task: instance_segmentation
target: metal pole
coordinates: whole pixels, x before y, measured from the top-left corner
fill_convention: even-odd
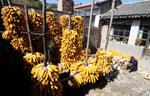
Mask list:
[[[71,30],[71,12],[69,12],[69,19],[68,26],[69,24],[68,29],[70,32]]]
[[[112,2],[111,13],[111,17],[109,27],[107,32],[106,39],[105,49],[106,51],[109,43],[109,37],[112,25],[113,20],[113,16],[114,12],[115,2],[117,0],[113,0]]]
[[[29,40],[31,52],[33,55],[33,48],[32,44],[34,44],[32,42],[30,29],[29,26],[29,21],[28,23],[29,20],[28,15],[28,11],[27,6],[24,6],[25,10],[26,19],[26,23],[27,29]]]
[[[88,64],[88,57],[89,51],[88,53],[89,45],[90,35],[91,29],[92,25],[91,27],[92,22],[92,18],[93,14],[94,4],[95,0],[92,0],[92,3],[91,10],[89,23],[88,32],[87,41],[86,54],[85,66],[89,65]]]
[[[43,14],[42,12],[43,16],[43,32],[44,36],[43,37],[44,51],[44,67],[48,66],[47,65],[47,56],[48,58],[47,50],[47,46],[46,33],[46,0],[43,0],[43,7],[42,8],[43,12],[42,10]]]

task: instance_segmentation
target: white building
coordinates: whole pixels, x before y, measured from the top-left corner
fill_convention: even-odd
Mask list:
[[[129,3],[120,5],[119,6],[115,8],[114,13],[113,23],[112,26],[111,31],[109,36],[110,38],[108,46],[108,50],[110,49],[125,53],[126,54],[134,56],[137,58],[142,60],[143,61],[143,65],[146,64],[148,64],[145,66],[148,66],[150,61],[150,0],[145,0],[145,1]],[[104,48],[106,43],[106,34],[108,30],[108,26],[109,24],[111,11],[108,12],[102,15],[100,22],[101,27],[100,32],[99,38],[100,38],[99,42],[100,44],[100,48]],[[142,59],[144,57],[149,58],[149,61],[146,61]]]

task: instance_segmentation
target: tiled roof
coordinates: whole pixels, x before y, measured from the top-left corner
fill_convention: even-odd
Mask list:
[[[146,17],[150,17],[150,0],[146,0],[139,2],[135,2],[131,3],[123,4],[117,7],[114,12],[114,18],[137,18]],[[111,11],[108,11],[108,12],[102,15],[102,18],[110,18]]]
[[[89,3],[87,4],[80,5],[73,7],[76,9],[78,9],[86,7],[90,7],[91,5],[91,3]],[[98,2],[95,2],[95,6],[97,4],[99,4],[110,1],[111,0],[102,0]]]

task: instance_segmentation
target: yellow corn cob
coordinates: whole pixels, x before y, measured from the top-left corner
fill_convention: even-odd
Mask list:
[[[36,84],[33,85],[33,91],[34,91],[36,92],[31,94],[33,95],[38,94],[35,96],[39,95],[37,96],[42,96],[44,95],[49,96],[47,95],[56,96],[62,96],[62,93],[63,87],[59,80],[59,76],[58,74],[59,70],[57,66],[53,65],[51,62],[47,62],[48,66],[47,64],[47,67],[44,67],[43,64],[39,64],[32,68],[31,74],[33,75],[33,78],[37,79],[35,80],[37,81],[33,80]],[[40,93],[37,92],[39,91]]]
[[[23,37],[19,37],[19,38],[16,37],[11,40],[11,44],[15,51],[18,51],[22,53],[23,54],[30,51],[29,43],[28,39],[27,39]]]
[[[5,28],[7,31],[3,33],[2,37],[5,39],[10,40],[8,39],[13,39],[15,37],[19,37],[17,36],[21,34],[18,33],[22,32],[26,32],[26,23],[25,16],[23,12],[20,8],[16,7],[9,7],[7,6],[3,8],[1,14],[2,14],[2,18],[4,22],[3,24],[5,27]]]
[[[100,74],[104,75],[109,74],[109,72],[113,71],[112,70],[113,60],[112,62],[113,57],[112,53],[108,51],[106,51],[99,49],[96,53],[96,57],[95,55],[96,59],[95,64],[98,68],[97,70],[98,70]]]

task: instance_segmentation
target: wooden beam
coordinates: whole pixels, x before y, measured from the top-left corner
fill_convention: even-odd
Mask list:
[[[31,32],[29,26],[29,21],[28,14],[28,10],[27,6],[24,6],[25,10],[26,19],[26,23],[27,29],[29,40],[31,52],[33,54],[34,53],[33,50],[33,45],[31,36]]]
[[[92,4],[91,9],[90,17],[88,31],[87,42],[86,53],[85,66],[89,65],[88,64],[88,58],[89,50],[88,52],[89,46],[90,37],[91,29],[92,25],[91,27],[92,23],[92,18],[93,14],[94,4],[95,0],[92,0]]]
[[[113,20],[114,10],[116,0],[113,0],[112,2],[111,15],[109,27],[107,32],[106,39],[105,50],[107,50],[109,42],[109,37],[112,25]]]
[[[48,56],[47,51],[47,44],[46,35],[47,37],[46,30],[46,0],[43,0],[42,12],[43,18],[43,32],[44,36],[43,37],[44,51],[44,67],[48,66],[47,65]]]
[[[35,33],[31,32],[30,34],[35,35],[44,36],[44,34],[42,33]],[[28,34],[27,32],[26,32],[21,32],[19,33]]]

